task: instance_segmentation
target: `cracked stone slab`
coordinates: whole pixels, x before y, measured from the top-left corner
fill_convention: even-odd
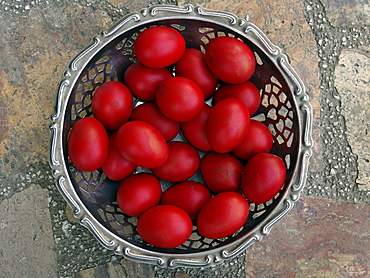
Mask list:
[[[0,203],[0,249],[1,259],[0,261],[1,277],[57,277],[57,265],[55,257],[50,215],[48,207],[47,191],[34,184]]]
[[[337,89],[341,99],[342,108],[342,112],[345,118],[346,132],[347,138],[354,154],[356,154],[359,174],[356,180],[359,186],[359,190],[365,190],[370,191],[370,101],[370,93],[369,89],[370,81],[370,46],[356,49],[347,49],[342,52],[339,58],[338,65],[335,70],[334,84]]]

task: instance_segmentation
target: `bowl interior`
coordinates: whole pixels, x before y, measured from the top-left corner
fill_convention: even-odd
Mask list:
[[[109,231],[126,241],[137,246],[148,250],[164,252],[189,253],[209,250],[225,245],[247,234],[270,214],[277,205],[284,194],[292,177],[296,162],[299,145],[298,135],[299,127],[294,99],[291,91],[278,68],[259,47],[251,43],[246,36],[230,29],[225,26],[206,21],[187,19],[166,19],[144,24],[132,29],[128,30],[105,46],[99,53],[90,59],[89,63],[82,72],[75,84],[68,100],[64,121],[63,147],[66,151],[68,132],[75,122],[82,117],[91,116],[91,100],[94,92],[102,83],[112,80],[123,81],[123,74],[127,67],[135,61],[133,46],[136,36],[146,28],[157,25],[171,26],[181,32],[187,42],[187,47],[197,48],[203,50],[211,39],[218,36],[232,36],[242,40],[251,47],[255,54],[257,61],[257,67],[254,75],[251,80],[260,90],[262,102],[260,108],[252,117],[267,125],[275,138],[271,153],[278,155],[285,161],[287,169],[286,183],[278,195],[272,200],[264,204],[250,204],[250,215],[244,226],[235,234],[226,238],[214,240],[202,237],[197,231],[195,225],[190,239],[182,245],[173,250],[162,250],[147,244],[138,236],[136,229],[137,218],[127,216],[121,212],[116,203],[116,193],[120,183],[109,180],[100,170],[92,172],[82,172],[73,166],[65,152],[65,159],[70,177],[74,188],[82,201],[91,214]],[[201,181],[200,173],[197,173],[191,180]],[[181,133],[173,140],[185,140]],[[163,190],[172,184],[162,182]],[[137,171],[149,171],[144,168]]]

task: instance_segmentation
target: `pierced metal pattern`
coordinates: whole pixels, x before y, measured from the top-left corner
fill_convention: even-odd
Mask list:
[[[259,120],[266,124],[274,137],[275,149],[278,144],[279,149],[289,150],[284,156],[280,151],[280,154],[286,163],[287,169],[290,169],[290,149],[293,146],[295,138],[294,119],[294,112],[292,104],[279,81],[273,76],[270,79],[270,83],[265,84],[261,94],[261,106],[265,108],[268,113],[259,115],[263,118]]]
[[[114,75],[113,66],[109,62],[109,56],[104,56],[96,62],[94,67],[87,71],[79,80],[75,88],[74,99],[71,105],[71,119],[74,121],[83,117],[92,115],[91,108],[91,102],[93,93],[97,87],[106,82],[113,80],[115,80]]]
[[[228,13],[208,10],[190,5],[180,7],[160,5],[151,7],[127,16],[109,30],[103,32],[83,51],[72,61],[58,90],[56,110],[51,128],[52,140],[50,151],[50,163],[59,188],[64,197],[72,206],[81,223],[93,232],[104,246],[128,258],[138,261],[173,267],[184,266],[202,267],[217,264],[236,255],[252,244],[262,239],[270,230],[293,206],[304,184],[308,161],[311,154],[311,129],[310,125],[311,109],[301,81],[287,62],[287,58],[276,46],[272,45],[266,37],[255,25]],[[251,47],[255,54],[257,62],[256,72],[251,80],[260,90],[262,102],[260,107],[253,117],[268,126],[274,137],[274,145],[271,151],[284,159],[287,166],[287,178],[284,187],[273,199],[264,204],[251,204],[249,218],[243,227],[231,237],[215,240],[209,239],[199,235],[195,225],[190,239],[178,248],[170,250],[156,248],[144,242],[138,235],[136,229],[137,218],[124,215],[117,206],[116,193],[120,183],[111,181],[100,170],[89,173],[79,171],[70,163],[66,150],[66,144],[69,130],[78,119],[91,115],[91,101],[94,91],[103,83],[110,80],[122,81],[124,71],[135,59],[133,52],[133,45],[138,34],[147,28],[156,25],[172,26],[181,32],[187,42],[187,46],[197,48],[204,51],[210,40],[219,36],[230,36],[240,39]],[[191,179],[201,181],[199,173]],[[185,140],[180,133],[175,140]],[[170,185],[163,183],[163,189]]]

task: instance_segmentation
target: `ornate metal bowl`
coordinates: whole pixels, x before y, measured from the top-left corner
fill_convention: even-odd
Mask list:
[[[170,267],[190,266],[195,267],[204,267],[214,265],[235,256],[268,234],[273,226],[289,212],[299,197],[305,182],[308,165],[312,150],[311,129],[312,111],[303,83],[290,65],[288,59],[277,46],[273,45],[260,29],[246,19],[237,18],[234,14],[187,5],[182,7],[159,5],[144,9],[139,12],[129,14],[108,30],[103,31],[77,56],[71,61],[58,87],[55,112],[52,116],[50,154],[50,163],[57,187],[73,210],[75,216],[83,226],[87,227],[106,248],[133,260]],[[157,25],[172,26],[181,32],[186,39],[188,46],[203,49],[212,38],[219,36],[232,36],[242,40],[251,47],[255,54],[257,62],[257,68],[251,80],[261,91],[262,101],[260,109],[252,116],[268,125],[274,137],[274,144],[271,152],[283,158],[287,166],[287,176],[285,184],[278,195],[265,204],[250,204],[250,215],[244,226],[236,233],[226,238],[211,240],[200,235],[194,226],[193,233],[189,240],[175,249],[162,249],[151,246],[141,239],[136,230],[137,218],[124,215],[119,209],[115,199],[119,183],[108,180],[101,171],[81,172],[71,164],[66,149],[68,133],[72,125],[80,118],[91,115],[91,99],[96,88],[103,83],[110,80],[122,81],[124,71],[134,61],[133,44],[138,34],[148,27]],[[180,133],[176,140],[183,140]],[[193,179],[197,180],[200,176],[196,175]],[[163,183],[164,188],[170,185]]]

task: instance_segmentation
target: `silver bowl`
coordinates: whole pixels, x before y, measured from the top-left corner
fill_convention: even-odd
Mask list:
[[[289,63],[288,57],[277,46],[273,45],[263,32],[247,19],[241,19],[230,13],[211,10],[191,5],[179,6],[156,5],[127,15],[116,24],[93,38],[91,43],[71,61],[59,85],[56,99],[55,114],[52,115],[50,153],[50,164],[57,188],[72,208],[75,216],[83,226],[89,229],[101,244],[117,254],[136,261],[154,264],[165,267],[205,267],[214,265],[237,255],[253,244],[259,241],[291,210],[298,199],[305,183],[308,165],[312,152],[311,126],[312,110],[304,85]],[[81,172],[73,166],[68,157],[66,145],[69,130],[78,119],[91,115],[91,98],[96,88],[106,81],[113,80],[122,81],[124,72],[135,59],[133,51],[133,44],[138,34],[148,27],[157,25],[171,26],[181,32],[186,39],[188,47],[203,49],[212,38],[219,36],[232,36],[240,39],[250,46],[256,56],[257,66],[255,73],[251,80],[260,90],[262,98],[261,107],[252,117],[267,124],[274,137],[274,144],[271,152],[279,156],[285,161],[287,168],[287,176],[285,184],[277,196],[263,204],[250,204],[250,215],[244,226],[236,233],[224,239],[208,239],[199,234],[195,226],[189,240],[179,247],[172,249],[162,249],[151,246],[142,240],[136,230],[137,218],[124,215],[117,206],[116,193],[120,182],[109,181],[100,170],[92,172]],[[191,179],[199,181],[199,173]],[[176,139],[184,140],[180,133]],[[171,184],[162,183],[164,189]]]

